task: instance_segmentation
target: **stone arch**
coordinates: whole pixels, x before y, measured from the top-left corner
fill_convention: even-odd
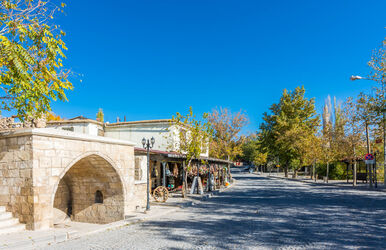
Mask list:
[[[78,157],[67,166],[62,173],[58,182],[54,189],[52,204],[54,211],[54,224],[61,220],[66,215],[75,221],[93,223],[107,223],[123,219],[124,215],[125,186],[122,180],[121,176],[110,158],[104,157],[99,153],[93,152],[89,152]],[[103,194],[103,203],[95,203],[95,193],[98,191]]]

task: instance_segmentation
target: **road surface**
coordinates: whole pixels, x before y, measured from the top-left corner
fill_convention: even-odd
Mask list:
[[[227,191],[194,206],[186,208],[158,219],[65,242],[49,247],[49,249],[225,249],[269,249],[273,248],[286,249],[340,249],[365,248],[386,249],[386,193],[364,191],[275,179],[260,177],[246,172],[233,174],[238,183]]]

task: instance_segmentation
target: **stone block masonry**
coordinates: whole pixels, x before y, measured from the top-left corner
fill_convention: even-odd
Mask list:
[[[20,222],[25,223],[30,230],[43,229],[53,226],[54,220],[54,211],[56,210],[76,221],[96,223],[106,223],[122,219],[138,206],[144,206],[145,189],[136,187],[134,180],[134,150],[133,143],[104,137],[99,137],[52,129],[41,128],[37,129],[21,129],[13,131],[0,133],[0,206],[5,206]]]

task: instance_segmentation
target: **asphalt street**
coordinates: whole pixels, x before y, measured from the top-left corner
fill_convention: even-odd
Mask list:
[[[361,248],[386,249],[386,193],[354,190],[350,188],[343,188],[261,177],[245,172],[240,172],[233,175],[237,180],[237,184],[228,190],[193,206],[188,207],[154,220],[69,241],[49,247],[49,249],[266,249],[346,249]]]

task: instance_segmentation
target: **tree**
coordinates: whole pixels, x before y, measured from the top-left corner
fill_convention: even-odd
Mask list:
[[[0,107],[1,110],[15,111],[21,120],[39,117],[47,112],[51,110],[51,102],[57,100],[67,100],[65,90],[74,88],[68,79],[70,72],[71,71],[64,69],[62,61],[65,57],[63,51],[67,49],[61,37],[66,34],[58,28],[58,26],[51,23],[55,12],[62,10],[47,1],[37,0],[3,0],[0,4],[1,8],[0,21],[0,86],[2,91]],[[62,7],[66,6],[62,2]]]
[[[58,115],[57,115],[53,112],[49,112],[48,114],[47,112],[46,119],[48,121],[57,121],[64,120]]]
[[[305,97],[305,90],[303,86],[297,88],[293,91],[284,90],[281,98],[278,104],[272,104],[270,108],[270,113],[265,113],[263,118],[264,122],[260,125],[260,138],[264,151],[268,154],[268,158],[277,159],[284,168],[285,176],[288,177],[288,167],[294,168],[294,177],[296,177],[298,169],[307,163],[309,146],[313,143],[317,129],[319,125],[319,119],[316,115],[314,99],[309,99]]]
[[[345,121],[344,128],[346,136],[346,141],[344,149],[345,157],[353,167],[353,185],[356,186],[357,158],[359,156],[364,155],[365,151],[364,142],[363,138],[364,127],[361,123],[360,117],[358,115],[357,110],[356,103],[354,99],[350,97],[346,100],[343,113],[345,117]]]
[[[213,109],[207,118],[213,129],[213,140],[211,140],[210,149],[210,154],[212,157],[225,159],[230,160],[234,160],[236,156],[242,152],[242,146],[243,138],[240,134],[241,129],[248,123],[248,119],[246,114],[242,110],[236,113],[232,113],[229,109],[220,107],[220,109]]]
[[[332,116],[331,101],[330,96],[328,96],[324,107],[322,117],[323,121],[323,125],[322,132],[320,139],[321,145],[320,143],[321,149],[321,162],[326,164],[326,180],[328,183],[329,173],[329,165],[330,163],[335,161],[336,157],[336,153],[334,150],[334,126],[331,118]]]
[[[192,161],[197,160],[199,161],[201,153],[206,149],[210,141],[212,134],[212,129],[210,123],[206,122],[207,115],[205,112],[203,115],[202,120],[197,120],[195,114],[194,116],[192,107],[190,107],[189,111],[186,115],[182,115],[177,112],[175,116],[172,117],[172,124],[178,129],[177,136],[178,140],[177,145],[173,145],[173,148],[177,150],[181,154],[185,154],[186,156],[184,171],[183,191],[183,195],[185,195],[186,186],[186,180],[187,170],[190,170]]]
[[[383,158],[384,174],[384,183],[386,183],[386,131],[386,100],[385,96],[386,86],[386,38],[385,38],[380,49],[374,50],[370,62],[368,63],[371,69],[370,78],[380,84],[375,87],[375,108],[377,115],[376,123],[377,127],[376,133],[377,137],[383,138],[383,148],[379,151],[384,152],[380,158],[378,155],[377,159]]]
[[[102,122],[103,124],[104,120],[104,116],[103,109],[101,108],[99,108],[98,113],[97,112],[96,117],[97,121]]]
[[[259,166],[264,165],[267,163],[267,154],[262,152],[260,148],[260,141],[259,143],[258,138],[255,134],[251,134],[253,135],[248,136],[242,145],[242,151],[241,158],[245,161]]]

